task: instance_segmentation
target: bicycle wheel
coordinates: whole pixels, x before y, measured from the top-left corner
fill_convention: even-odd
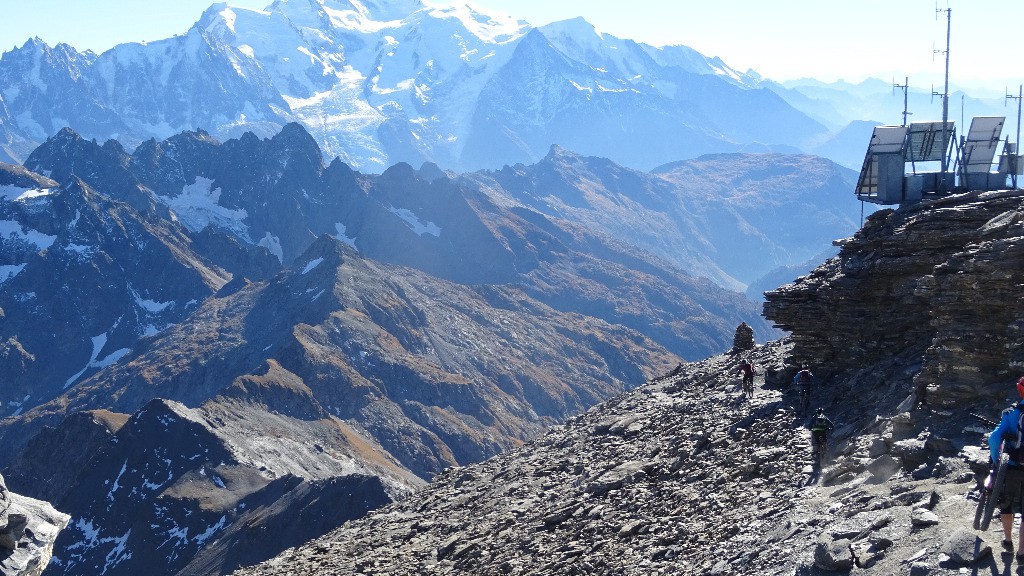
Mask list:
[[[1000,497],[1008,467],[1008,458],[1004,454],[1000,459],[1000,463],[990,491],[985,503],[984,510],[979,526],[980,531],[987,531],[989,527],[994,513],[995,507]]]
[[[991,493],[987,488],[982,487],[976,508],[973,523],[973,528],[976,530],[981,530],[982,518],[991,495]]]

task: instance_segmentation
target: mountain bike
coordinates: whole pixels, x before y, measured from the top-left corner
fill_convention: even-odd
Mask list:
[[[989,528],[996,504],[999,500],[1008,468],[1009,457],[1006,453],[1001,453],[997,464],[993,466],[982,486],[974,516],[973,527],[977,530],[985,531]],[[998,426],[997,422],[970,412],[971,416],[992,427]]]
[[[753,375],[749,376],[743,376],[741,383],[741,389],[743,393],[747,398],[752,399],[754,394]]]
[[[801,413],[805,415],[809,413],[810,403],[810,398],[811,392],[809,386],[801,386],[799,394],[800,394],[800,401]]]
[[[1008,468],[1008,458],[1007,454],[1001,454],[999,462],[992,470],[984,482],[979,498],[975,513],[973,525],[975,529],[985,531],[989,529],[996,505],[999,500]]]
[[[820,469],[827,447],[827,438],[826,434],[814,434],[812,430],[812,438],[811,442],[812,446],[812,462],[815,468]]]

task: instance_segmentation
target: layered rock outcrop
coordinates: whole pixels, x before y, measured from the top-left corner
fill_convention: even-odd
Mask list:
[[[911,372],[886,373],[889,383],[900,382],[921,401],[947,408],[978,400],[997,404],[1005,399],[1024,364],[1022,326],[1024,311],[1020,298],[1024,275],[1024,192],[1017,191],[960,194],[895,210],[883,210],[871,215],[856,236],[839,242],[841,253],[808,275],[766,294],[764,316],[792,334],[794,359],[819,366],[833,374],[872,370],[889,363],[911,366]]]

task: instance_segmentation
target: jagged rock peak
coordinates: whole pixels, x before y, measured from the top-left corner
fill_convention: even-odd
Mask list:
[[[419,177],[416,171],[410,164],[403,162],[398,162],[387,169],[381,176],[382,180],[389,181],[401,181]]]
[[[353,255],[353,249],[333,236],[325,234],[317,238],[296,261],[293,267],[303,273],[307,273],[316,267],[323,265],[327,267],[337,267],[342,264],[347,255]]]
[[[202,128],[198,128],[193,131],[187,130],[179,133],[168,138],[166,142],[170,143],[182,140],[189,140],[219,145],[221,142]]]
[[[554,161],[563,158],[577,157],[578,155],[573,152],[562,147],[557,144],[552,144],[547,154],[544,159],[544,161]]]
[[[129,157],[121,144],[115,140],[109,140],[101,145],[95,139],[87,140],[71,127],[64,127],[35,149],[24,163],[25,167],[34,171],[50,171],[59,172],[74,171],[73,166],[80,166],[84,163],[111,163],[122,167],[127,164]]]
[[[320,156],[320,148],[315,139],[313,138],[302,124],[295,122],[289,122],[283,126],[281,130],[269,140],[273,143],[283,143],[300,147],[306,148],[312,151],[315,150],[316,154]]]

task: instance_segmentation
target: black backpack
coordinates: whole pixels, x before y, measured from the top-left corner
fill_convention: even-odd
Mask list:
[[[1020,402],[1015,407],[1007,409],[1007,412],[1016,408],[1019,414],[1017,425],[1017,429],[1015,433],[1004,433],[1003,438],[1003,451],[1009,456],[1010,460],[1016,463],[1020,463],[1024,462],[1024,402]]]

